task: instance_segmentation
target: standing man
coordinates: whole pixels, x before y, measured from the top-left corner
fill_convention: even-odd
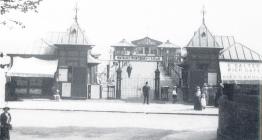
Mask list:
[[[12,127],[10,123],[11,121],[11,116],[9,112],[8,112],[10,108],[8,107],[4,107],[3,110],[4,112],[2,113],[0,117],[1,127],[1,132],[0,139],[3,140],[10,140],[9,130],[13,128]]]
[[[128,78],[130,78],[132,69],[131,65],[130,64],[127,68]]]
[[[143,87],[143,91],[144,101],[144,105],[147,101],[147,104],[149,104],[149,97],[150,85],[149,87],[148,82],[146,82],[146,83]]]

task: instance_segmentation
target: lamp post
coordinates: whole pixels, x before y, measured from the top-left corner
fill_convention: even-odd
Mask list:
[[[120,65],[120,61],[118,62],[119,64],[118,63],[119,66],[116,72],[117,72],[117,76],[116,87],[116,99],[121,99],[121,75],[122,71]]]
[[[155,71],[155,97],[154,95],[155,100],[158,100],[159,98],[160,84],[160,70],[159,72],[158,63],[160,62],[157,62],[157,69]]]

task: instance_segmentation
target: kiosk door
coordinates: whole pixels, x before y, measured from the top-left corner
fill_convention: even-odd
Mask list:
[[[73,67],[72,85],[71,89],[71,94],[73,98],[87,98],[87,84],[86,79],[87,75],[87,71],[86,67]]]

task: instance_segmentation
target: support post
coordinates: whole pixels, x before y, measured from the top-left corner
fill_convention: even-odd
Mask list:
[[[117,76],[116,87],[116,99],[121,99],[121,75],[122,71],[120,65],[120,60],[119,62],[119,66],[116,72],[117,72]]]
[[[110,69],[110,65],[108,63],[107,68],[107,81],[109,81]]]
[[[88,90],[87,94],[88,92],[87,98],[90,99],[91,99],[91,91],[92,93],[91,89],[91,85],[87,85],[88,86]]]
[[[157,68],[155,72],[155,97],[154,95],[155,100],[158,100],[159,98],[160,84],[160,72],[158,68],[158,61],[157,63]]]

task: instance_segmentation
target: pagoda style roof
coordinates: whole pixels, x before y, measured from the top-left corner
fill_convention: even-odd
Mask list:
[[[84,31],[80,28],[79,24],[76,22],[69,27],[66,32],[62,32],[54,33],[52,34],[50,40],[49,38],[48,42],[56,45],[67,45],[86,46],[93,46],[88,40],[86,36]]]
[[[48,42],[57,46],[63,45],[64,46],[94,46],[94,45],[90,43],[90,42],[87,38],[85,34],[84,30],[82,30],[80,26],[79,26],[77,14],[78,9],[76,7],[75,11],[76,10],[74,21],[72,25],[68,28],[66,32],[60,32],[51,34],[48,40],[47,40]]]
[[[111,46],[114,47],[134,47],[137,46],[129,42],[125,39],[122,39],[121,41]]]
[[[187,47],[204,48],[222,48],[217,42],[215,38],[211,33],[206,26],[204,22],[202,24],[194,34],[194,35],[186,46]]]
[[[144,38],[132,41],[132,44],[143,47],[151,47],[158,46],[162,44],[162,42],[148,37],[146,37]]]
[[[181,48],[179,46],[174,44],[168,40],[167,41],[157,47],[164,48]]]
[[[256,52],[252,50],[244,45],[240,43],[234,43],[236,44],[229,46],[231,47],[226,48],[220,52],[220,54],[219,59],[221,60],[238,61],[262,61],[262,56]]]

